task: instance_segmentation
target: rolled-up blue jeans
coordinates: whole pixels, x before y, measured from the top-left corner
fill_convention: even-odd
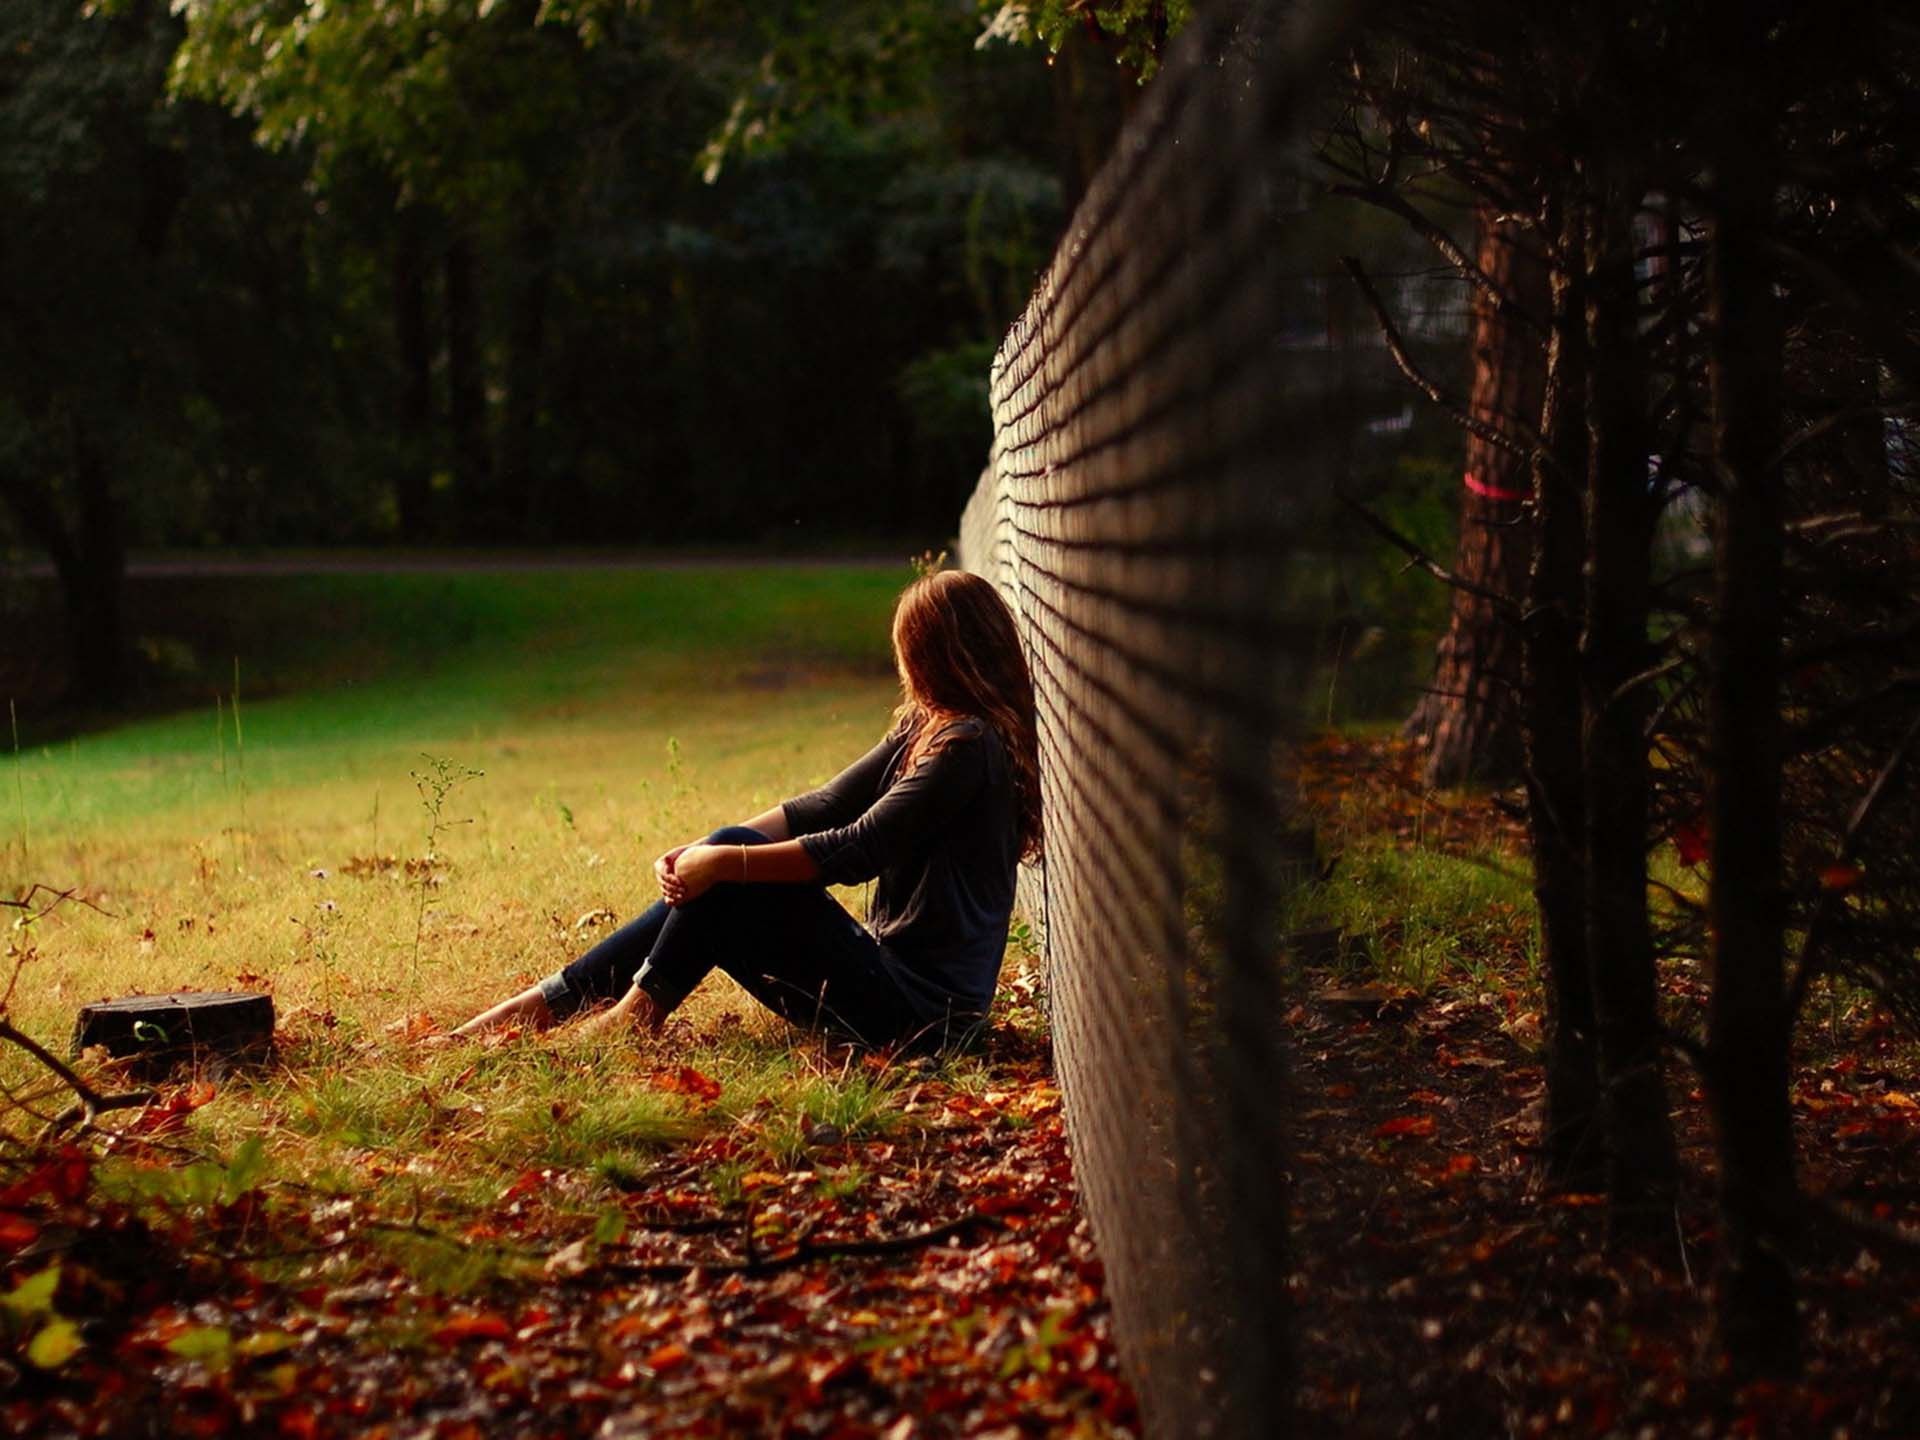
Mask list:
[[[799,1026],[833,1032],[872,1046],[948,1038],[949,1016],[930,1012],[896,977],[901,963],[817,883],[722,883],[676,909],[658,901],[539,986],[556,1019],[565,1019],[588,1005],[616,1000],[632,985],[646,992],[663,1014],[672,1012],[713,968],[722,969],[761,1003]],[[768,844],[761,832],[737,825],[713,832],[706,843],[725,845]]]

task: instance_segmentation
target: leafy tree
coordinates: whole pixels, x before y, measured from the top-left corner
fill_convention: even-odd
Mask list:
[[[140,4],[113,21],[88,21],[64,0],[23,0],[0,13],[0,127],[11,138],[0,154],[0,208],[9,218],[0,238],[0,497],[22,532],[50,555],[59,578],[68,616],[72,697],[87,705],[117,701],[127,684],[127,645],[122,582],[130,512],[167,503],[165,437],[178,432],[180,327],[173,305],[176,222],[193,180],[186,138],[195,118],[166,111],[162,89],[173,36],[159,5]]]

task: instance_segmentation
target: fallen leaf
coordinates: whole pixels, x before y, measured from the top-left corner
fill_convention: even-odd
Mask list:
[[[1837,894],[1846,894],[1856,888],[1865,877],[1865,872],[1858,866],[1843,862],[1833,862],[1823,867],[1818,874],[1818,885],[1824,891]]]
[[[444,1345],[453,1345],[472,1340],[504,1340],[512,1337],[512,1327],[500,1316],[487,1313],[469,1313],[452,1317],[432,1332],[432,1339]]]
[[[1698,814],[1679,824],[1673,834],[1673,841],[1680,863],[1684,866],[1697,866],[1706,860],[1710,852],[1709,835],[1705,814]]]
[[[43,1326],[35,1335],[26,1348],[26,1359],[39,1369],[55,1369],[62,1365],[83,1347],[84,1343],[74,1322],[68,1319],[56,1317]]]
[[[1436,1122],[1432,1115],[1399,1116],[1380,1124],[1373,1133],[1379,1138],[1391,1138],[1401,1136],[1428,1136],[1434,1133]]]
[[[17,1207],[43,1193],[52,1194],[56,1200],[69,1203],[80,1198],[86,1193],[91,1171],[91,1161],[86,1155],[69,1147],[59,1155],[38,1167],[18,1182],[0,1191],[0,1208]]]
[[[649,1354],[644,1362],[648,1368],[658,1373],[664,1373],[685,1365],[691,1358],[690,1353],[685,1346],[677,1342],[671,1342],[658,1348]]]
[[[722,1092],[721,1084],[692,1067],[683,1065],[658,1072],[652,1078],[652,1084],[658,1089],[687,1096],[703,1103],[709,1103],[718,1098]]]

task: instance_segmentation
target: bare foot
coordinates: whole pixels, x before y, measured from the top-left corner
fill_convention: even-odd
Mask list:
[[[579,1028],[581,1034],[609,1037],[649,1036],[657,1032],[664,1022],[665,1014],[651,997],[637,987],[629,990],[617,1003],[584,1021]]]
[[[450,1032],[451,1038],[462,1040],[477,1037],[490,1032],[544,1030],[553,1024],[555,1018],[544,994],[538,986],[534,986],[476,1016]]]

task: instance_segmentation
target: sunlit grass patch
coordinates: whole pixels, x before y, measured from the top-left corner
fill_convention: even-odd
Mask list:
[[[1529,876],[1504,858],[1471,859],[1385,842],[1360,841],[1342,853],[1328,878],[1307,887],[1295,900],[1286,919],[1290,930],[1339,929],[1347,941],[1345,954],[1379,977],[1423,991],[1443,982],[1485,991],[1531,982],[1536,967],[1537,947]]]
[[[219,643],[268,645],[241,655],[242,707],[162,717],[22,753],[11,837],[0,836],[0,862],[15,878],[75,888],[76,899],[9,937],[22,967],[9,1018],[58,1049],[83,1002],[126,993],[236,988],[273,993],[281,1032],[271,1065],[201,1076],[213,1097],[166,1132],[164,1154],[200,1180],[159,1181],[153,1154],[107,1166],[161,1205],[220,1205],[167,1188],[200,1183],[252,1144],[257,1187],[306,1209],[352,1201],[356,1215],[384,1216],[383,1253],[443,1277],[486,1272],[496,1260],[447,1258],[467,1228],[519,1203],[585,1228],[674,1145],[748,1125],[757,1166],[802,1159],[814,1131],[868,1137],[888,1128],[891,1079],[801,1040],[717,976],[688,1005],[672,1051],[558,1033],[424,1053],[388,1030],[426,1015],[447,1026],[576,957],[652,900],[652,855],[824,781],[883,731],[897,693],[887,660],[887,612],[901,575],[820,569],[621,575],[368,577],[232,582]],[[357,619],[289,639],[268,622],[308,611]],[[711,1098],[660,1081],[671,1068],[689,1067],[720,1088]],[[24,1078],[28,1061],[0,1053],[0,1081]],[[461,777],[429,803],[442,773]],[[528,1174],[545,1179],[504,1202]]]

